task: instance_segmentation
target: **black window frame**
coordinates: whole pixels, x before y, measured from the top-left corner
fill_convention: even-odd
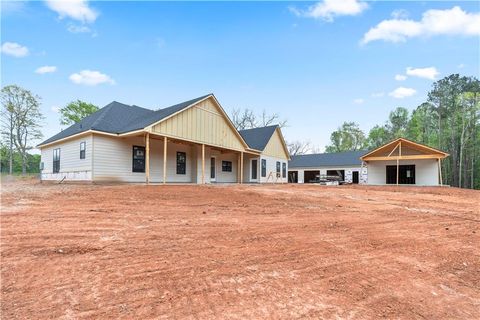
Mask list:
[[[282,178],[286,178],[286,173],[287,169],[286,166],[286,162],[282,162]]]
[[[85,159],[86,155],[86,142],[84,141],[82,142],[80,142],[80,159]],[[83,149],[82,151],[82,147],[83,145]]]
[[[222,160],[222,172],[232,172],[232,161]]]
[[[146,155],[144,146],[137,146],[135,144],[132,148],[132,172],[144,173],[145,171],[145,157]],[[143,158],[136,158],[136,152],[135,154],[136,149],[141,150],[143,150]]]
[[[267,165],[266,159],[261,159],[261,177],[266,177]]]
[[[277,177],[280,177],[281,171],[281,163],[280,161],[276,161],[276,171]]]
[[[181,151],[177,151],[176,156],[176,174],[179,175],[186,175],[186,152]],[[182,160],[180,157],[183,157],[183,162]]]
[[[53,150],[53,165],[52,172],[55,173],[59,173],[60,171],[60,163],[61,149],[59,148],[57,148]]]

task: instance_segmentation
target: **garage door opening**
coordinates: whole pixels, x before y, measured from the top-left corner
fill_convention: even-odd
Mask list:
[[[398,184],[415,184],[415,165],[400,165],[398,175]],[[397,184],[397,165],[387,165],[386,168],[386,184]]]
[[[336,180],[341,181],[344,181],[345,174],[345,170],[327,170],[327,176],[330,177],[336,177],[335,181]]]
[[[288,174],[288,182],[291,183],[298,183],[298,171],[290,171]]]
[[[320,171],[318,170],[316,171],[305,171],[304,174],[304,183],[318,183],[319,181]]]

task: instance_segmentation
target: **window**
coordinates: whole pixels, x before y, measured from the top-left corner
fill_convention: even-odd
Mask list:
[[[186,153],[184,152],[177,152],[177,164],[176,173],[179,174],[186,174]]]
[[[266,177],[266,167],[267,167],[266,163],[266,159],[262,159],[261,162],[261,175],[262,177]]]
[[[281,166],[279,161],[277,161],[276,164],[276,173],[277,177],[280,177],[280,168]]]
[[[132,172],[145,172],[145,147],[141,146],[133,146],[133,155]]]
[[[60,171],[60,148],[53,150],[53,173],[59,173]]]
[[[222,161],[222,172],[232,172],[232,162],[230,161]]]
[[[282,164],[282,178],[286,178],[286,164],[284,161]]]
[[[85,142],[81,142],[80,145],[80,159],[85,159],[86,145],[86,143]]]

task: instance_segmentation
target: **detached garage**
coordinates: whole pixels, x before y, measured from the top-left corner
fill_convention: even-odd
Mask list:
[[[378,148],[360,157],[363,163],[365,163],[368,169],[368,173],[367,184],[376,185],[392,184],[433,186],[442,185],[441,160],[449,156],[449,154],[437,149],[432,148],[403,138],[399,138]]]

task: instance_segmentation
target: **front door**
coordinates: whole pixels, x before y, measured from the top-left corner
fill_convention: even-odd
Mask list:
[[[257,181],[258,177],[258,160],[256,159],[252,159],[251,162],[251,181]]]
[[[352,174],[352,180],[353,184],[358,184],[359,182],[359,172],[357,171],[353,171]]]
[[[210,180],[212,181],[216,181],[216,159],[215,157],[211,157],[211,161],[210,176]]]

